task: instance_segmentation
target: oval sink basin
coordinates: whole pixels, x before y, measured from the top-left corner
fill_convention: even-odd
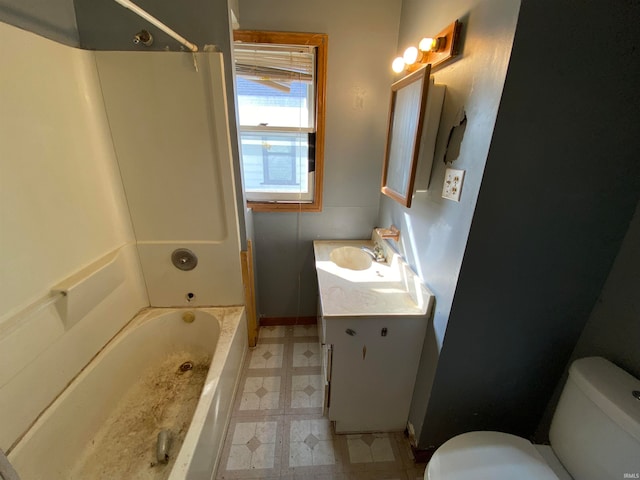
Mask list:
[[[330,260],[335,264],[340,267],[353,270],[366,270],[372,265],[372,259],[370,255],[359,248],[349,246],[345,246],[334,249],[330,253]]]

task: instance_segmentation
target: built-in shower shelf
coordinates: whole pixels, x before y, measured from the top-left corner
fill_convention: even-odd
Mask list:
[[[125,280],[125,268],[119,248],[111,252],[65,279],[53,287],[51,292],[55,295],[61,292],[62,296],[56,303],[56,307],[66,329],[70,328],[92,310]]]

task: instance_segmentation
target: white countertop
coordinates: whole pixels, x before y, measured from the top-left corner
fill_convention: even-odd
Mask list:
[[[435,298],[417,276],[398,254],[390,255],[386,263],[373,262],[370,267],[364,270],[353,270],[339,267],[329,259],[330,253],[333,249],[345,246],[359,247],[364,246],[373,247],[372,240],[338,240],[334,241],[314,241],[314,254],[323,316],[402,316],[415,315],[429,316]]]

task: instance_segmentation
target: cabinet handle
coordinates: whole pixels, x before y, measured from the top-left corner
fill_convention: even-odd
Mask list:
[[[356,334],[356,332],[352,329],[349,328],[345,330],[345,333],[351,336],[355,336]]]

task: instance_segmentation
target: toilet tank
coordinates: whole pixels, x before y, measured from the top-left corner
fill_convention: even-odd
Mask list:
[[[578,359],[570,366],[569,375],[553,418],[550,431],[550,442],[554,452],[575,480],[591,480],[640,478],[640,398],[640,381],[600,356]]]

